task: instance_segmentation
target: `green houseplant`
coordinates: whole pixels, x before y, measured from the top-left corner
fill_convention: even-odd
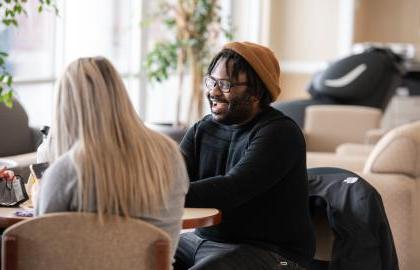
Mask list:
[[[153,15],[154,21],[163,24],[173,35],[170,39],[156,43],[153,49],[147,54],[145,66],[149,80],[153,82],[160,82],[169,78],[170,74],[176,74],[178,78],[175,121],[174,126],[180,126],[181,98],[183,97],[184,79],[188,73],[191,79],[191,100],[186,104],[190,104],[187,113],[187,124],[191,124],[200,118],[202,114],[203,107],[201,86],[203,75],[211,57],[215,53],[212,49],[217,48],[221,35],[228,39],[232,39],[232,33],[230,27],[226,27],[222,26],[221,8],[218,0],[177,0],[173,3],[161,2],[159,6],[159,11]]]
[[[0,27],[4,28],[13,27],[18,27],[18,20],[17,20],[20,15],[27,15],[27,12],[25,8],[29,1],[27,0],[0,0]],[[0,50],[0,103],[3,103],[10,108],[13,104],[13,75],[9,73],[6,67],[6,63],[8,55],[7,53]],[[43,10],[48,9],[54,10],[57,15],[58,11],[54,1],[50,0],[37,0],[38,12],[42,12]]]

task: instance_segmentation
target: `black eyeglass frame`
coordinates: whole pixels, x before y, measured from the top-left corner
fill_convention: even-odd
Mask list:
[[[225,93],[229,93],[231,88],[237,86],[245,86],[249,85],[248,82],[232,82],[228,80],[224,79],[217,79],[208,74],[204,77],[203,82],[205,89],[209,90],[210,91],[214,90],[216,86],[217,85],[221,91]],[[208,80],[210,79],[214,82],[216,83],[214,85],[211,89],[207,84],[207,80]],[[226,89],[223,88],[223,82],[227,84],[229,87]]]

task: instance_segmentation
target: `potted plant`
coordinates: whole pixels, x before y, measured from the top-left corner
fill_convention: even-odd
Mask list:
[[[25,7],[28,3],[28,0],[1,0],[0,5],[0,24],[1,30],[7,29],[9,27],[18,27],[18,22],[17,17],[23,14],[28,15]],[[12,107],[13,103],[13,76],[8,71],[6,66],[6,62],[8,55],[7,53],[0,50],[0,103],[4,103],[7,107]],[[53,0],[38,0],[38,12],[41,12],[45,9],[53,9],[57,15],[58,14],[58,10]]]
[[[232,39],[232,35],[230,27],[226,28],[222,26],[221,9],[218,0],[176,0],[175,3],[162,2],[159,6],[159,11],[153,15],[154,21],[163,24],[173,35],[171,39],[166,40],[156,43],[153,49],[147,54],[145,65],[147,76],[151,82],[160,82],[168,79],[171,74],[177,74],[178,80],[175,119],[173,126],[178,127],[190,124],[201,118],[203,111],[203,104],[202,78],[211,56],[215,53],[213,50],[218,47],[220,39],[223,36],[228,39]],[[185,79],[188,73],[191,80],[191,93],[187,113],[188,118],[186,123],[181,123],[180,117],[181,113],[181,99],[186,97],[183,92]]]

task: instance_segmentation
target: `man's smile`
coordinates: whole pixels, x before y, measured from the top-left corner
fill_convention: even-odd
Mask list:
[[[228,110],[229,102],[223,99],[213,98],[209,98],[212,113],[217,114],[223,113],[223,112]]]

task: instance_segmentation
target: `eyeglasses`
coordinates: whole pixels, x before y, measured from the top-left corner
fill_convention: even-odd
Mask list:
[[[238,82],[234,83],[224,79],[216,79],[209,75],[206,75],[204,78],[204,85],[207,90],[211,91],[215,89],[216,85],[218,86],[221,91],[225,93],[229,93],[231,88],[236,86],[247,85],[249,84],[246,82]]]

